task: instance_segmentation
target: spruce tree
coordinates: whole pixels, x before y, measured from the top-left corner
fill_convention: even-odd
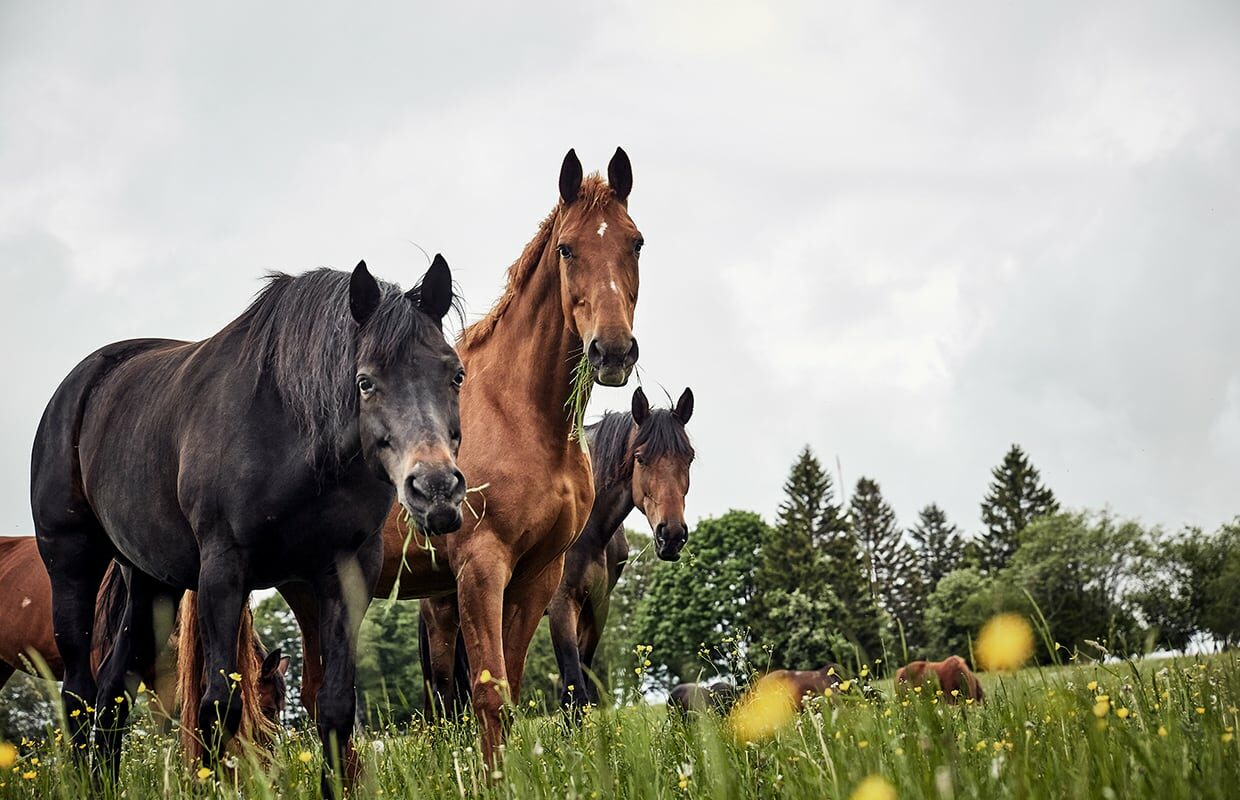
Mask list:
[[[850,502],[850,518],[861,553],[871,597],[878,605],[900,623],[906,638],[920,630],[920,604],[918,600],[922,583],[914,553],[904,540],[893,510],[883,497],[878,483],[863,476],[858,482]]]
[[[1007,565],[1017,548],[1021,532],[1036,518],[1056,514],[1060,508],[1051,490],[1042,483],[1039,473],[1019,446],[1014,443],[1005,456],[1003,462],[992,470],[992,482],[981,505],[982,519],[985,530],[982,535],[981,546],[982,568],[992,575]]]
[[[945,511],[932,502],[920,511],[918,523],[908,532],[927,591],[932,592],[944,575],[964,565],[964,543],[956,525],[949,523]]]

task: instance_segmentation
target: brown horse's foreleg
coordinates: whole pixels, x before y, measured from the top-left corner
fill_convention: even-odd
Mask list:
[[[457,597],[461,626],[472,673],[471,678],[474,711],[480,728],[483,755],[488,764],[494,764],[496,748],[503,742],[502,710],[509,697],[509,681],[505,665],[502,631],[505,588],[511,575],[510,567],[498,557],[489,557],[484,546],[483,556],[465,559],[465,566],[459,571]]]
[[[425,690],[425,713],[428,718],[442,715],[446,718],[456,718],[458,706],[468,699],[455,697],[455,669],[457,640],[460,632],[460,621],[455,596],[423,599],[420,604],[420,626],[424,635],[421,642],[424,686]]]
[[[318,602],[310,585],[298,581],[279,586],[278,590],[290,608],[301,630],[304,656],[301,676],[300,699],[303,706],[313,720],[316,715],[317,696],[323,680],[323,671],[320,641],[320,628]]]
[[[582,609],[579,600],[567,592],[556,594],[548,610],[551,636],[554,652],[561,678],[561,706],[567,709],[583,707],[588,701],[587,682],[583,672],[578,642],[578,635]]]
[[[513,702],[519,700],[528,649],[541,619],[562,579],[564,560],[564,555],[560,555],[546,566],[541,573],[527,580],[517,580],[510,585],[505,596],[503,618],[504,622],[503,645],[508,677]]]

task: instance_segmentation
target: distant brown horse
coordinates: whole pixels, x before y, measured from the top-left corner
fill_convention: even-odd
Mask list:
[[[677,684],[668,695],[668,709],[680,718],[687,718],[691,712],[703,713],[711,712],[726,716],[741,697],[741,690],[726,681],[718,681],[707,686],[694,683]]]
[[[598,702],[597,685],[586,673],[592,669],[594,656],[608,616],[610,594],[628,561],[629,549],[622,522],[634,508],[640,509],[653,529],[655,553],[663,560],[676,561],[689,535],[683,513],[694,452],[685,428],[693,412],[693,394],[687,387],[673,410],[652,409],[641,387],[633,395],[630,413],[607,413],[599,422],[586,429],[596,489],[595,501],[584,530],[566,557],[563,577],[548,608],[553,645],[561,677],[563,707],[578,707]]]
[[[971,698],[976,702],[983,702],[984,692],[980,683],[964,658],[953,655],[939,662],[931,662],[922,660],[914,661],[898,670],[896,676],[896,688],[902,691],[911,686],[928,686],[941,688],[944,694],[945,702],[956,705],[961,699]]]
[[[788,686],[795,709],[799,711],[803,708],[806,699],[821,695],[828,689],[834,689],[844,682],[839,665],[832,663],[817,670],[776,670],[769,673],[763,680],[778,680]]]
[[[384,529],[384,564],[373,595],[387,597],[398,584],[400,598],[435,597],[429,633],[432,679],[442,695],[450,695],[458,630],[463,636],[472,672],[473,706],[481,727],[483,752],[490,761],[503,736],[500,711],[507,700],[519,698],[529,643],[561,577],[565,554],[582,530],[594,501],[594,488],[588,456],[573,438],[573,418],[568,406],[579,361],[599,385],[624,385],[639,355],[632,327],[638,291],[638,257],[644,241],[628,212],[627,202],[633,182],[630,161],[620,148],[609,162],[607,181],[596,175],[585,177],[575,151],[568,151],[559,175],[559,200],[508,273],[507,287],[491,311],[464,332],[457,346],[466,374],[460,395],[462,435],[458,463],[473,489],[466,498],[471,508],[459,533],[427,538],[403,523],[395,506]],[[294,583],[280,588],[302,626],[306,651],[301,698],[312,710],[321,675],[315,605]]]
[[[63,679],[64,668],[53,634],[51,584],[34,537],[0,537],[0,687],[18,670],[36,674],[34,655],[43,661],[56,679]],[[284,677],[289,661],[277,649],[267,654],[254,634],[250,614],[247,608],[238,647],[249,649],[249,657],[241,661],[243,666],[249,665],[247,682],[258,688],[248,715],[276,721],[284,707],[286,692]],[[125,586],[121,572],[114,563],[108,570],[99,591],[92,643],[92,665],[97,670],[113,639],[124,603]],[[172,669],[158,670],[164,666],[158,659],[140,670],[138,677],[161,696],[171,699],[176,690],[171,679],[176,675]]]

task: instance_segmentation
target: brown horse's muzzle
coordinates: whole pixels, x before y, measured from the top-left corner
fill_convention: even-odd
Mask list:
[[[682,522],[661,522],[656,527],[654,533],[654,543],[657,556],[662,560],[669,561],[677,561],[684,546],[687,542],[688,536],[688,527]]]
[[[637,363],[639,352],[637,341],[634,336],[628,335],[623,337],[593,338],[587,348],[587,357],[596,374],[596,379],[599,384],[609,386],[621,386],[626,383],[633,367]]]

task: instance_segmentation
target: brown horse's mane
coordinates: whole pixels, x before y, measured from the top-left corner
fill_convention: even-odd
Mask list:
[[[481,343],[492,333],[498,322],[510,306],[515,296],[532,274],[548,244],[554,224],[565,208],[564,200],[559,200],[551,211],[541,222],[533,239],[526,245],[518,259],[508,268],[505,290],[487,314],[462,332],[458,342],[461,347],[469,348]],[[610,186],[598,172],[589,175],[583,180],[579,194],[574,202],[587,210],[606,207],[615,196]]]

